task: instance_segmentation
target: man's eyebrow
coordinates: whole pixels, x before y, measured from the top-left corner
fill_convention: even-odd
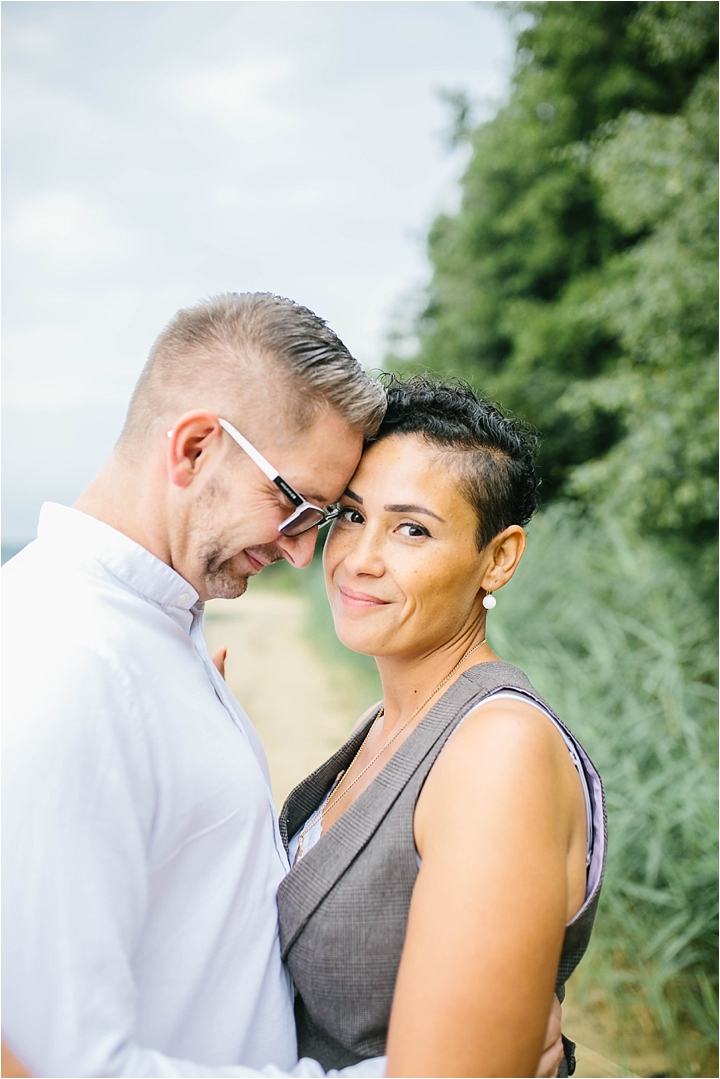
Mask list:
[[[443,518],[433,511],[423,506],[412,504],[393,504],[384,506],[385,512],[400,513],[418,513],[430,516],[438,520],[442,523],[446,523]]]
[[[330,500],[324,494],[308,491],[302,491],[297,488],[292,488],[306,501],[311,502],[321,507],[331,505]]]
[[[350,498],[354,501],[363,506],[363,499],[359,495],[354,492],[348,487],[344,493],[345,496]]]

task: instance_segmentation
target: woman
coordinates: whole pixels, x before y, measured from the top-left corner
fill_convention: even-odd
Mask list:
[[[524,527],[537,504],[532,438],[468,387],[419,379],[389,383],[387,417],[352,478],[326,544],[324,559],[327,588],[338,636],[349,648],[375,656],[383,686],[383,703],[376,707],[340,751],[291,793],[280,817],[293,866],[278,893],[283,954],[298,988],[296,1013],[301,1053],[334,1068],[387,1052],[389,1076],[534,1075],[552,1001],[584,952],[594,917],[604,862],[604,811],[599,776],[580,746],[521,672],[495,657],[486,639],[486,617],[498,590],[512,578],[525,548]]]

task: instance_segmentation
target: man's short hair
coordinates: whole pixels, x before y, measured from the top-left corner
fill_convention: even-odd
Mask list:
[[[178,401],[187,403],[190,390],[198,394],[191,407],[212,407],[211,403],[226,394],[225,409],[233,413],[233,405],[249,396],[277,401],[279,411],[287,409],[298,431],[306,427],[329,405],[367,438],[376,432],[385,409],[385,392],[367,374],[327,323],[306,307],[271,293],[226,293],[179,310],[157,338],[134,391],[121,441],[133,441]]]

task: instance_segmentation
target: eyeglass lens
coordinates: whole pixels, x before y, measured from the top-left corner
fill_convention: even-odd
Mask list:
[[[325,513],[318,508],[308,505],[298,511],[297,516],[293,515],[290,520],[281,526],[280,531],[287,536],[294,537],[322,523],[325,519]]]
[[[297,510],[297,516],[293,515],[280,527],[280,531],[287,536],[298,536],[303,532],[308,532],[319,524],[327,524],[338,516],[338,510],[323,511],[319,506],[312,506],[306,503],[301,509]]]

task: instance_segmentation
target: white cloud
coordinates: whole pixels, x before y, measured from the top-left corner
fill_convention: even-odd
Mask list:
[[[512,66],[513,44],[505,19],[488,3],[8,3],[3,10],[5,282],[4,345],[5,531],[19,536],[31,529],[41,497],[73,498],[109,452],[135,379],[156,333],[179,306],[228,289],[267,289],[294,297],[327,318],[357,356],[375,366],[383,355],[386,328],[396,324],[393,296],[422,286],[429,273],[425,250],[425,232],[436,208],[456,202],[460,156],[448,155],[439,135],[449,122],[433,88],[464,85],[473,99],[501,96]]]
[[[12,25],[3,31],[6,49],[14,53],[25,53],[46,58],[52,56],[56,51],[56,45],[52,35],[47,28],[36,24],[27,24],[25,25]]]
[[[124,288],[80,295],[71,288],[66,290],[48,288],[43,294],[44,312],[48,324],[14,330],[6,328],[3,334],[3,409],[32,409],[45,413],[85,404],[89,410],[108,400],[126,402],[153,340],[160,329],[158,311],[172,314],[177,298],[166,298],[159,291],[156,309],[147,310],[145,289]]]
[[[112,135],[108,130],[108,119],[91,103],[80,99],[71,93],[47,87],[24,72],[9,72],[3,75],[3,127],[5,136],[36,136],[41,133],[51,135],[61,131],[64,137],[77,144],[88,138],[99,144],[106,144]]]
[[[295,72],[296,65],[291,58],[279,55],[251,61],[222,69],[211,68],[174,74],[165,81],[164,94],[171,107],[179,108],[186,113],[206,119],[251,141],[287,130],[292,123],[293,111],[288,106],[288,84]],[[276,99],[284,96],[284,108]]]
[[[19,204],[9,230],[14,244],[23,251],[38,255],[55,266],[73,270],[91,268],[92,264],[113,259],[125,252],[128,247],[128,232],[112,220],[106,205],[95,203],[82,194],[66,191],[49,191],[26,199]]]
[[[87,383],[88,355],[81,325],[32,330],[6,335],[3,344],[3,395],[5,407],[12,405],[36,409],[40,411],[53,410],[71,402],[79,395],[85,396],[82,389]]]
[[[180,175],[173,175],[167,168],[162,171],[149,169],[143,166],[133,166],[121,171],[117,177],[108,185],[107,190],[109,194],[118,196],[133,195],[153,195],[174,196],[187,190],[187,177]]]

